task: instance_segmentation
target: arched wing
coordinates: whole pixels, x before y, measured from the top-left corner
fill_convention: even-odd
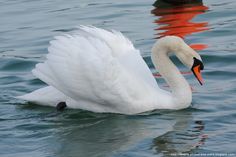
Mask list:
[[[107,39],[99,38],[102,34],[98,35],[86,33],[87,30],[80,30],[81,32],[77,34],[60,36],[55,37],[55,40],[51,41],[48,49],[49,53],[46,57],[46,62],[37,64],[35,69],[32,71],[34,75],[43,81],[52,86],[74,100],[85,100],[104,105],[115,105],[110,108],[115,109],[117,104],[125,104],[134,101],[139,101],[138,99],[148,96],[153,89],[144,77],[138,77],[146,74],[147,69],[148,68],[138,64],[145,64],[143,60],[141,63],[141,56],[134,50],[130,50],[131,57],[127,52],[123,52],[123,55],[114,55],[114,47],[110,46],[108,38]],[[136,68],[141,70],[139,75],[138,70],[132,74],[131,71]],[[124,59],[126,55],[129,59]],[[137,58],[138,62],[135,61]]]

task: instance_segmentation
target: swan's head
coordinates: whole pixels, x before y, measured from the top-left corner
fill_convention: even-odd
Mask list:
[[[179,37],[175,36],[168,36],[161,38],[157,43],[157,47],[162,49],[166,49],[167,52],[174,52],[180,61],[193,72],[194,75],[202,86],[203,83],[203,80],[201,74],[201,70],[205,69],[200,55],[185,43],[183,39]]]

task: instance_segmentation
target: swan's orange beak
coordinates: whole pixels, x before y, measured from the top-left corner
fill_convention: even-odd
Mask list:
[[[203,85],[203,80],[200,69],[200,65],[196,66],[192,69],[192,70],[195,76],[201,85]]]
[[[202,61],[198,60],[199,59],[194,58],[194,63],[192,67],[192,71],[194,75],[202,86],[204,82],[201,74],[201,70],[205,69],[204,68]]]

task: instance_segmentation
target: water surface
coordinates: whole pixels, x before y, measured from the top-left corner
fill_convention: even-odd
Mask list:
[[[235,153],[236,113],[236,78],[236,52],[236,18],[235,13],[236,2],[232,0],[221,1],[217,0],[210,0],[178,6],[171,6],[161,1],[145,0],[128,1],[124,0],[117,1],[103,0],[83,0],[59,1],[41,0],[36,1],[20,0],[16,1],[10,0],[1,0],[0,5],[0,90],[0,157],[37,157],[65,156],[69,157],[78,156],[94,156],[98,157],[111,156],[117,157],[124,156],[167,156],[174,153]],[[32,75],[31,71],[37,62],[42,62],[45,58],[49,41],[55,36],[72,30],[79,24],[119,30],[131,39],[136,47],[140,49],[145,60],[155,74],[158,84],[163,88],[168,90],[167,85],[154,69],[150,59],[150,50],[153,43],[159,38],[166,35],[177,35],[182,37],[195,49],[200,53],[205,64],[203,75],[205,82],[204,86],[200,86],[193,76],[173,57],[178,66],[188,80],[193,89],[193,101],[190,108],[179,111],[157,111],[131,116],[112,114],[99,114],[78,110],[66,110],[58,113],[55,108],[43,107],[32,104],[27,104],[14,98],[14,96],[21,95],[46,85]]]

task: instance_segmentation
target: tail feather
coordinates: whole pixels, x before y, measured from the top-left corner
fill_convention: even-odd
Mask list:
[[[21,96],[17,96],[16,98],[30,102],[32,102],[38,104],[47,106],[51,106],[55,107],[59,102],[62,102],[66,100],[66,96],[62,93],[51,86],[46,86],[48,87],[41,88],[32,92]]]

